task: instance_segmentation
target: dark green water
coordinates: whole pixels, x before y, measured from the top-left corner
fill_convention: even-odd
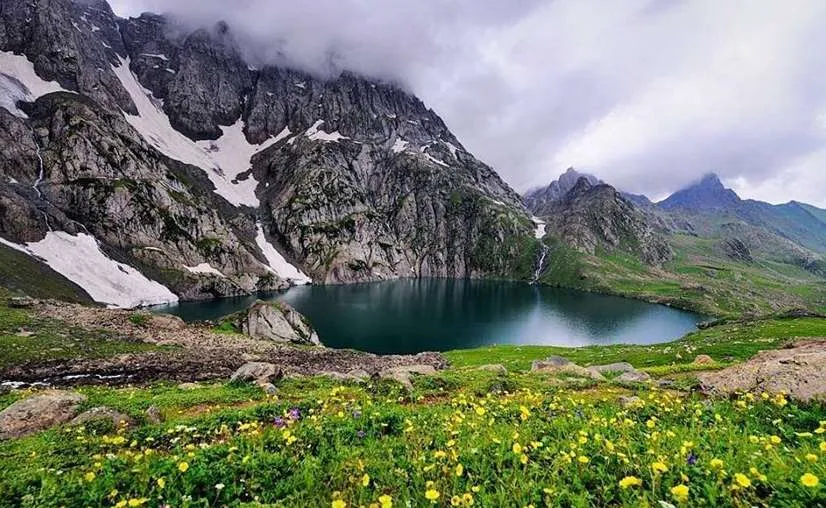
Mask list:
[[[326,346],[340,348],[349,348],[378,353],[412,353],[435,350],[440,351],[496,344],[579,346],[597,344],[651,344],[673,340],[694,329],[704,316],[667,307],[621,298],[521,283],[432,279],[416,280],[411,279],[359,285],[294,287],[285,293],[260,298],[284,300],[309,318]],[[188,321],[211,320],[248,307],[256,297],[179,304],[155,309],[177,315]]]

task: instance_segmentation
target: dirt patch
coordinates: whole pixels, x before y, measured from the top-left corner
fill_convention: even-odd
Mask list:
[[[412,365],[428,365],[441,370],[449,366],[447,361],[440,353],[422,353],[415,355],[391,355],[383,356],[349,350],[340,350],[318,347],[294,346],[235,335],[217,333],[203,325],[185,323],[177,317],[142,313],[136,320],[134,311],[104,309],[57,302],[42,302],[32,310],[39,316],[64,322],[68,325],[92,331],[106,330],[115,333],[116,339],[176,347],[170,350],[125,354],[108,358],[55,360],[22,364],[0,370],[0,380],[27,383],[40,382],[56,386],[87,384],[105,384],[109,385],[138,384],[161,380],[188,382],[228,378],[242,365],[251,361],[271,362],[288,374],[315,375],[325,371],[344,373],[360,368],[372,375],[390,368]]]
[[[795,343],[783,349],[762,352],[747,362],[718,371],[698,374],[697,376],[705,391],[714,394],[729,395],[735,393],[782,393],[801,401],[826,400],[826,338]]]

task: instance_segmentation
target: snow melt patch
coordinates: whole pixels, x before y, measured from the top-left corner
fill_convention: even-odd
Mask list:
[[[11,246],[28,254],[40,258],[53,269],[82,288],[97,302],[106,304],[111,307],[126,308],[177,302],[179,298],[162,284],[151,280],[130,266],[116,262],[104,254],[93,236],[81,232],[76,236],[60,231],[50,231],[42,241],[29,243],[24,246],[2,240],[3,244]]]
[[[288,262],[267,240],[261,224],[257,224],[257,230],[256,243],[262,251],[269,265],[270,270],[282,279],[290,280],[297,284],[309,284],[313,281],[296,267]]]
[[[138,110],[138,117],[124,113],[127,120],[150,144],[169,157],[188,164],[194,165],[203,169],[215,187],[217,193],[234,205],[260,206],[255,191],[258,182],[251,176],[241,181],[236,180],[239,174],[249,170],[251,156],[278,141],[279,137],[272,138],[260,145],[252,145],[246,139],[243,133],[243,124],[241,120],[228,127],[222,127],[222,136],[218,140],[194,142],[173,128],[168,117],[153,101],[160,102],[152,96],[151,92],[142,87],[130,69],[128,59],[121,59],[119,66],[112,69],[130,95]]]
[[[444,167],[449,167],[449,165],[444,162],[440,160],[435,158],[429,154],[425,152],[423,152],[426,158],[427,158],[432,162],[438,165],[440,165]]]
[[[532,217],[532,220],[535,226],[534,234],[536,239],[542,239],[546,234],[546,223],[540,219],[536,217]]]
[[[452,154],[454,158],[457,158],[457,153],[458,149],[456,146],[449,142],[445,141],[442,142],[448,147]]]
[[[338,142],[341,140],[350,138],[342,135],[337,131],[330,133],[322,131],[318,128],[324,123],[324,120],[317,120],[304,134],[310,139],[315,141],[330,142]]]
[[[66,91],[59,83],[52,81],[46,81],[42,79],[35,73],[33,64],[24,55],[16,55],[10,52],[0,51],[0,106],[19,117],[26,118],[25,113],[18,109],[16,103],[20,101],[31,102],[44,95],[55,92]]]
[[[185,269],[192,273],[199,274],[204,274],[215,275],[224,278],[226,276],[216,269],[212,267],[209,263],[202,263],[192,267],[188,266],[184,266]]]
[[[166,55],[162,54],[143,53],[139,55],[141,56],[159,59],[165,61],[169,61],[169,59]]]
[[[391,149],[395,153],[400,153],[404,151],[408,147],[409,143],[401,138],[397,138],[394,143],[394,144]]]
[[[272,137],[260,145],[253,145],[248,142],[243,132],[243,123],[240,119],[230,127],[221,127],[222,135],[219,139],[212,141],[198,141],[197,145],[208,153],[217,166],[217,172],[207,171],[216,188],[218,193],[234,204],[258,207],[260,203],[255,194],[258,183],[252,175],[248,175],[245,180],[237,180],[238,176],[251,168],[251,159],[254,154],[267,148],[278,141],[280,137]]]

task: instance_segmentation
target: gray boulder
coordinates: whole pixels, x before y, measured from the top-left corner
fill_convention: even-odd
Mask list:
[[[283,342],[287,342],[304,344],[321,345],[319,338],[306,318],[289,305],[281,302],[265,302],[259,301],[254,304],[244,313],[239,316],[240,322],[240,328],[244,334],[253,338]]]
[[[79,393],[60,391],[51,391],[42,393],[14,403],[0,413],[0,440],[20,437],[35,433],[70,421],[78,414],[80,406],[87,398]]]
[[[633,370],[633,371],[626,372],[616,378],[616,381],[622,383],[626,383],[647,382],[651,380],[651,376],[647,373],[642,371]]]
[[[261,362],[248,362],[240,367],[231,377],[231,382],[270,382],[273,378],[280,379],[283,375],[281,369],[271,363]]]

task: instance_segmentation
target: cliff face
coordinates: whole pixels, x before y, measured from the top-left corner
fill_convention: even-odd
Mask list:
[[[467,152],[434,112],[401,88],[347,73],[325,80],[295,70],[272,67],[254,69],[245,62],[226,24],[188,33],[156,14],[119,20],[104,1],[38,0],[0,0],[0,141],[0,237],[35,255],[39,243],[60,232],[93,236],[102,254],[187,299],[271,289],[310,277],[317,282],[342,283],[412,276],[509,277],[512,260],[533,226],[517,195],[487,166]]]

